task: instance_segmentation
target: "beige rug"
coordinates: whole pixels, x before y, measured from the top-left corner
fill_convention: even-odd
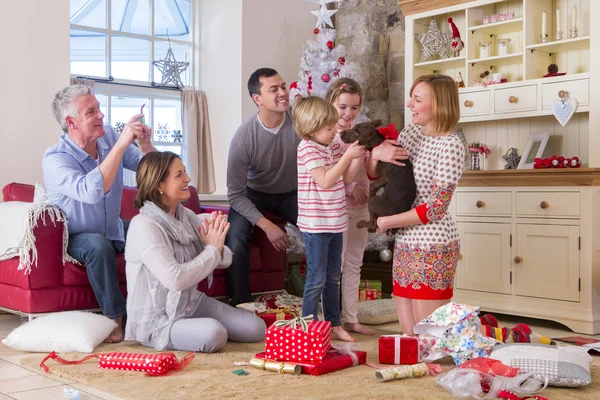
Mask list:
[[[224,350],[216,354],[197,354],[193,361],[186,369],[164,377],[148,377],[141,373],[99,369],[95,359],[79,365],[63,365],[49,360],[47,364],[51,374],[78,382],[127,399],[290,399],[347,399],[354,395],[357,399],[408,399],[412,400],[453,399],[452,395],[436,383],[435,378],[429,377],[409,379],[380,383],[376,382],[374,369],[363,365],[316,377],[307,375],[281,375],[248,367],[243,367],[250,375],[238,376],[231,371],[240,368],[234,365],[234,361],[247,361],[256,353],[264,350],[264,343],[248,344],[228,343]],[[600,367],[592,366],[593,384],[583,389],[571,389],[549,388],[542,393],[550,399],[572,400],[596,399],[600,398]],[[103,345],[96,349],[97,353],[117,351],[138,353],[151,351],[132,342],[113,345]],[[377,337],[357,336],[360,349],[368,352],[368,362],[377,363]],[[22,358],[21,363],[30,367],[37,367],[45,355],[33,354]],[[380,326],[378,334],[389,334],[398,332],[398,323]],[[441,362],[446,372],[453,367],[452,359],[446,358]],[[68,359],[81,359],[85,354],[77,353],[61,354]],[[186,353],[177,352],[178,359]]]

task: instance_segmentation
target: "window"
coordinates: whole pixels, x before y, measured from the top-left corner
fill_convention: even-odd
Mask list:
[[[182,150],[185,140],[185,133],[182,129],[181,96],[180,91],[161,88],[153,88],[151,82],[162,82],[162,73],[152,65],[152,61],[164,58],[170,45],[177,61],[192,62],[193,36],[191,29],[192,0],[70,0],[70,72],[73,77],[81,76],[96,78],[95,92],[107,122],[120,131],[129,118],[140,111],[141,106],[145,104],[144,111],[147,124],[153,127],[153,144],[159,150],[169,150],[183,156]],[[185,86],[191,85],[192,63],[180,77]],[[136,182],[126,173],[126,183],[130,185]],[[101,83],[97,80],[110,78],[113,83]]]

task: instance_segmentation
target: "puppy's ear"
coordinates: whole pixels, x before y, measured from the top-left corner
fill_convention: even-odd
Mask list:
[[[366,142],[366,147],[367,149],[371,149],[376,146],[383,142],[384,138],[376,129],[373,129],[371,133],[369,135]]]
[[[371,125],[376,128],[380,126],[382,122],[382,121],[378,119],[379,120],[375,120],[371,122]]]

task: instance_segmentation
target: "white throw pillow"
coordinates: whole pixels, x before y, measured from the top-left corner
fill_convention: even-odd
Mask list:
[[[2,343],[11,348],[23,351],[38,352],[78,352],[91,353],[97,345],[103,342],[117,325],[114,321],[102,315],[80,311],[69,311],[45,315],[28,322],[13,330]]]

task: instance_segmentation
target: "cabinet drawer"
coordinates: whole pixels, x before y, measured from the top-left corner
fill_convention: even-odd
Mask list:
[[[562,90],[566,91],[569,98],[573,98],[577,100],[579,106],[589,105],[589,79],[581,79],[577,80],[545,84],[542,85],[542,109],[550,109],[553,102],[559,98],[559,92]]]
[[[511,192],[459,192],[455,194],[456,200],[456,216],[502,216],[511,217]]]
[[[494,95],[495,104],[494,109],[496,113],[500,113],[519,112],[536,110],[537,106],[537,85],[531,85],[529,86],[517,87],[495,90]]]
[[[461,117],[480,115],[485,115],[490,113],[490,91],[481,91],[483,92],[459,93],[460,109]]]
[[[570,218],[579,218],[580,214],[580,194],[577,192],[517,192],[517,217],[547,217]]]

